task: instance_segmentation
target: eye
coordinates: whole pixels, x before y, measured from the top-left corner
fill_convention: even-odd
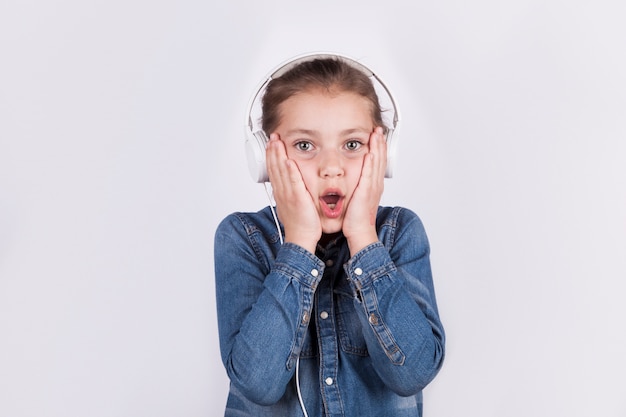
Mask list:
[[[347,150],[352,151],[356,151],[360,149],[363,145],[363,144],[361,141],[357,140],[349,140],[351,141],[346,142],[345,146]]]
[[[313,146],[310,142],[306,141],[299,141],[294,144],[294,145],[297,150],[306,152],[312,150]]]

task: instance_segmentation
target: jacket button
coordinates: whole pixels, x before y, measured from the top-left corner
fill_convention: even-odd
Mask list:
[[[328,318],[329,316],[328,312],[324,311],[323,310],[320,314],[321,319],[325,319],[324,320]]]
[[[325,384],[329,386],[333,384],[333,379],[330,377],[329,377],[325,379]]]
[[[379,324],[378,323],[378,320],[376,315],[373,313],[369,315],[369,320],[370,324],[375,325]]]
[[[363,272],[361,268],[356,268],[354,271],[355,275],[360,276],[361,276]]]
[[[311,274],[313,277],[317,277],[319,275],[319,271],[317,269],[313,269],[311,272]]]

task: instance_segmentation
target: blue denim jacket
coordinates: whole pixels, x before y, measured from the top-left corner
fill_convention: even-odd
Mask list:
[[[345,238],[340,237],[314,254],[294,244],[286,243],[282,245],[270,209],[266,208],[256,213],[234,213],[225,218],[218,227],[215,236],[215,262],[218,318],[221,356],[231,383],[225,416],[251,416],[255,417],[302,416],[295,381],[297,367],[303,401],[309,416],[412,417],[422,415],[422,390],[435,376],[443,363],[445,338],[436,303],[429,258],[429,244],[421,221],[412,211],[403,208],[380,207],[377,216],[379,242],[369,245],[351,258]]]

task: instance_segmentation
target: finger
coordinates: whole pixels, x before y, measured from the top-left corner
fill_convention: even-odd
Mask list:
[[[306,190],[301,172],[295,161],[289,159],[287,155],[284,143],[277,137],[272,136],[268,146],[268,151],[267,155],[269,168],[268,169],[268,174],[274,190],[274,194],[285,198],[286,201],[291,201]]]
[[[297,185],[304,184],[303,180],[302,175],[297,165],[294,161],[290,159],[286,159],[285,164],[288,174],[289,179],[291,184]]]
[[[382,173],[384,179],[384,174],[386,170],[387,156],[387,143],[382,126],[376,129],[377,133],[377,142],[376,150],[377,162],[377,167],[380,173]]]
[[[387,144],[381,127],[377,127],[371,134],[370,139],[370,143],[368,156],[364,162],[364,166],[362,176],[380,179],[384,178],[384,175],[386,167],[386,158]]]
[[[374,171],[374,163],[375,155],[373,152],[369,152],[364,156],[363,166],[361,174],[361,179],[360,183],[364,183],[364,179],[369,181],[373,177]]]
[[[278,135],[272,133],[266,149],[266,161],[268,174],[273,185],[273,187],[279,186],[282,181],[281,179],[285,170],[284,165],[287,158],[282,142],[279,139]]]

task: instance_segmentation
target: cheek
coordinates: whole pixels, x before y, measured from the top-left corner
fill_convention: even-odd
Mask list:
[[[349,169],[346,169],[345,174],[345,180],[347,195],[348,200],[351,200],[352,194],[353,196],[354,191],[358,185],[361,177],[362,167],[362,162],[358,162],[350,165]]]
[[[364,158],[360,158],[356,159],[350,160],[346,166],[346,176],[352,179],[356,179],[357,183],[361,175],[363,167]]]

